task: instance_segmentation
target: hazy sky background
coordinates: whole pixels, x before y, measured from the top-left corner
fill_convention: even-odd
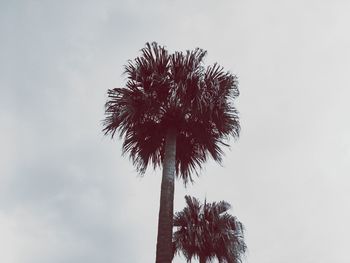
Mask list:
[[[137,263],[154,262],[160,185],[160,171],[149,171],[143,179],[138,176],[127,157],[121,157],[121,141],[104,138],[101,130],[107,89],[124,86],[123,64],[137,56],[146,41],[156,41],[172,51],[200,47],[208,51],[207,64],[217,62],[238,76],[241,95],[237,103],[241,118],[242,132],[238,142],[231,141],[231,150],[226,151],[223,167],[209,161],[194,185],[184,188],[180,181],[176,185],[175,210],[183,209],[185,193],[210,201],[226,200],[234,206],[231,211],[246,227],[246,240],[249,250],[245,261],[251,263],[349,263],[350,179],[349,69],[350,65],[350,2],[341,0],[293,1],[222,0],[134,1],[4,1],[0,2],[0,209],[0,262],[13,263],[104,263],[127,262]],[[184,258],[176,258],[175,263],[185,262]]]

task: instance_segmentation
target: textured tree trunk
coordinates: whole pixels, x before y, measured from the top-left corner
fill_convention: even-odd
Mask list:
[[[203,257],[199,257],[199,262],[202,263],[206,263],[206,259]]]
[[[174,189],[174,183],[176,159],[176,129],[169,129],[166,137],[165,146],[165,153],[164,157],[162,177],[160,199],[160,204],[158,224],[157,248],[156,253],[156,263],[171,263],[173,256],[172,240],[173,218]]]

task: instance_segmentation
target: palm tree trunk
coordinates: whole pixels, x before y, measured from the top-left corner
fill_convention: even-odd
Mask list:
[[[165,153],[164,157],[162,177],[160,199],[159,219],[158,224],[157,249],[156,252],[156,263],[171,263],[173,256],[172,238],[173,220],[174,187],[174,183],[176,159],[176,129],[169,129],[166,137],[165,146]]]
[[[199,257],[199,263],[206,263],[206,261],[205,257]]]

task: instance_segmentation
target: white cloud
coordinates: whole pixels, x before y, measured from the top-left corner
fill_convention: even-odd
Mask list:
[[[13,263],[48,262],[149,262],[154,260],[159,196],[160,172],[151,172],[139,180],[128,158],[120,156],[122,143],[103,138],[101,122],[107,89],[123,85],[122,68],[126,61],[135,57],[146,41],[155,40],[173,50],[191,49],[198,46],[208,50],[208,64],[216,61],[239,76],[241,94],[237,106],[241,113],[242,131],[240,140],[227,152],[223,167],[209,162],[194,185],[184,189],[181,183],[176,184],[175,206],[178,211],[184,206],[183,195],[192,194],[210,200],[227,200],[234,206],[232,211],[246,226],[249,251],[247,262],[346,262],[350,215],[346,208],[349,197],[349,149],[348,96],[349,39],[347,32],[349,3],[341,1],[281,1],[179,1],[134,1],[72,1],[48,2],[42,1],[1,3],[0,30],[2,38],[0,70],[3,74],[0,80],[1,155],[0,166],[0,247],[5,248],[0,256],[0,261]]]

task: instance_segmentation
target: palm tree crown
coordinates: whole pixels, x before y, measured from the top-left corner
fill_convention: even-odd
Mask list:
[[[181,211],[176,213],[174,217],[174,226],[176,230],[173,235],[174,254],[182,252],[189,263],[192,258],[199,258],[200,262],[206,262],[215,258],[222,262],[234,263],[241,262],[241,258],[246,250],[246,245],[244,241],[243,225],[233,216],[227,213],[231,205],[224,201],[211,203],[205,202],[203,206],[195,197],[185,196],[187,206]]]
[[[163,165],[165,141],[168,130],[173,129],[176,133],[176,175],[182,178],[185,184],[189,181],[192,181],[191,172],[196,172],[207,159],[209,154],[214,160],[220,162],[223,152],[220,148],[230,136],[238,138],[240,127],[238,117],[238,113],[233,104],[233,100],[239,95],[236,76],[224,71],[222,67],[215,64],[206,68],[202,64],[207,51],[198,48],[192,51],[169,53],[165,48],[154,42],[147,45],[141,50],[142,55],[131,61],[125,66],[125,73],[128,80],[125,87],[108,90],[108,99],[105,107],[106,117],[104,121],[104,131],[106,135],[114,136],[116,131],[124,138],[123,152],[130,154],[131,159],[139,172],[144,173],[149,163],[155,167]]]

